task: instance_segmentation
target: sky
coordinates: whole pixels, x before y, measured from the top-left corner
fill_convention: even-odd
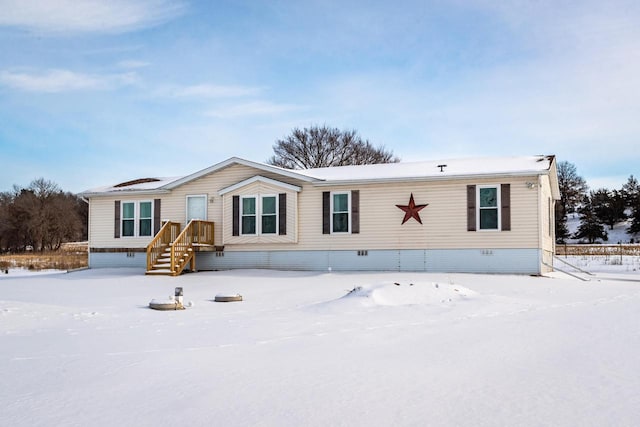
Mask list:
[[[403,162],[466,157],[555,154],[559,160],[572,162],[591,188],[620,188],[630,175],[640,176],[640,3],[635,0],[589,1],[497,1],[481,0],[419,1],[316,1],[0,0],[0,192],[42,177],[58,184],[63,190],[75,192],[137,178],[187,175],[234,156],[261,162],[273,155],[273,144],[296,128],[320,125],[357,130],[360,136],[395,153]]]

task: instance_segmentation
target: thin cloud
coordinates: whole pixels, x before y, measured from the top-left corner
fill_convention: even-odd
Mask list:
[[[144,68],[150,66],[148,65],[152,65],[148,62],[137,60],[124,60],[117,63],[117,66],[121,68],[132,69]]]
[[[73,91],[104,90],[119,86],[133,84],[137,80],[137,76],[133,73],[128,73],[112,75],[92,75],[73,72],[68,70],[55,69],[37,73],[32,73],[5,71],[0,71],[0,85],[27,92],[52,93],[57,93]]]
[[[158,0],[49,0],[45,1],[35,0],[0,0],[0,26],[8,26],[26,29],[33,32],[56,33],[116,33],[125,32],[157,25],[177,17],[185,11],[185,4],[180,1]]]
[[[252,102],[220,108],[208,111],[206,115],[211,117],[222,118],[236,118],[248,116],[278,115],[284,113],[302,109],[304,108],[303,106],[290,104],[277,104],[265,101],[256,101]]]
[[[237,85],[225,85],[203,84],[198,85],[182,86],[165,86],[158,91],[158,95],[167,97],[178,98],[229,98],[250,96],[254,96],[260,93],[261,89],[256,87]]]

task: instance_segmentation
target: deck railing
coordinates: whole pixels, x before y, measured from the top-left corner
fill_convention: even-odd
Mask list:
[[[171,269],[172,275],[179,275],[189,262],[192,262],[192,269],[195,269],[194,256],[194,245],[213,245],[214,241],[214,223],[209,221],[195,220],[191,220],[187,225],[183,231],[176,237],[171,246]]]
[[[147,271],[150,271],[159,257],[165,250],[176,238],[180,232],[180,223],[167,221],[162,227],[147,247]]]

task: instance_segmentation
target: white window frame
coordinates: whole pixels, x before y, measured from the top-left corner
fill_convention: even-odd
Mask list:
[[[120,202],[120,238],[126,238],[153,237],[154,233],[154,205],[153,200],[136,200],[134,201],[128,200]],[[141,218],[140,215],[140,203],[150,203],[151,209],[151,214],[150,218],[151,222],[151,234],[142,236],[140,234],[140,226],[139,226]],[[134,231],[132,236],[128,236],[124,234],[124,220],[131,220],[131,218],[124,218],[124,210],[125,204],[134,204],[134,215],[133,219],[134,223]]]
[[[351,232],[352,207],[351,200],[351,191],[336,191],[330,193],[330,228],[331,234],[350,234]],[[334,195],[347,195],[347,231],[334,231],[334,214],[339,213],[346,213],[344,212],[334,212]]]
[[[476,195],[476,215],[477,231],[484,232],[495,232],[501,230],[501,186],[498,184],[494,185],[478,185]],[[489,210],[494,208],[497,212],[497,228],[482,228],[481,218],[480,214],[481,210]],[[496,190],[496,207],[481,207],[480,199],[480,195],[481,189],[486,189],[491,188]]]
[[[185,202],[185,219],[188,224],[189,220],[189,199],[192,198],[204,198],[204,215],[205,217],[201,219],[207,221],[208,215],[208,195],[206,194],[188,194],[190,195],[186,195]]]
[[[255,236],[259,235],[258,213],[259,211],[259,195],[244,195],[240,197],[240,209],[239,213],[240,219],[240,236]],[[245,216],[244,211],[244,199],[255,199],[255,211],[253,215],[252,215],[255,219],[255,233],[244,233],[243,222],[243,217]]]
[[[240,236],[258,236],[262,235],[269,236],[275,236],[279,234],[279,219],[280,215],[279,208],[279,199],[277,194],[257,194],[253,195],[244,195],[240,196]],[[275,200],[275,219],[276,229],[274,233],[264,233],[262,230],[262,220],[263,214],[262,210],[263,204],[263,198],[272,196]],[[245,215],[243,210],[244,206],[244,199],[255,199],[255,213],[251,216],[254,216],[256,221],[255,228],[255,233],[243,233],[242,220]]]
[[[258,235],[271,235],[271,236],[279,234],[279,198],[277,194],[260,194],[259,198],[260,202],[259,207],[259,218],[260,218],[258,230]],[[264,233],[262,229],[262,219],[264,215],[263,210],[263,198],[270,197],[274,198],[275,210],[275,231],[272,233]],[[272,214],[268,214],[268,216],[272,216]]]

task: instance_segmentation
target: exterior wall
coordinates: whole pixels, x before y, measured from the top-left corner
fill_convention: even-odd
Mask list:
[[[287,210],[286,215],[287,223],[286,225],[287,235],[280,235],[232,236],[232,225],[233,206],[231,196],[227,195],[222,197],[223,213],[224,222],[220,222],[221,226],[216,232],[222,235],[222,243],[225,245],[270,244],[297,243],[297,236],[298,194],[296,191],[288,190],[272,185],[268,185],[264,183],[257,182],[246,186],[232,193],[234,195],[244,196],[253,195],[277,195],[284,192],[287,196]]]
[[[173,190],[169,194],[153,195],[129,195],[124,192],[105,197],[94,197],[90,198],[89,221],[91,222],[89,248],[143,248],[153,239],[149,237],[135,238],[128,237],[114,238],[114,204],[115,200],[128,201],[150,200],[161,198],[161,220],[179,222],[184,227],[186,220],[186,196],[191,195],[207,195],[207,221],[214,221],[214,231],[215,245],[223,245],[222,213],[223,209],[222,197],[218,195],[218,191],[246,179],[258,175],[295,185],[301,185],[301,183],[278,175],[266,173],[241,165],[234,165],[183,185]],[[296,202],[286,204],[296,210]],[[293,222],[296,216],[292,211],[289,216]],[[295,224],[291,228],[292,232],[296,230]]]
[[[152,237],[126,237],[114,238],[114,224],[115,220],[114,209],[114,203],[116,200],[127,201],[151,201],[159,196],[141,195],[134,197],[123,194],[119,197],[105,197],[91,198],[89,205],[89,221],[90,225],[89,234],[89,248],[144,248],[152,239]]]
[[[541,228],[541,247],[545,250],[554,252],[555,244],[555,203],[551,191],[550,181],[548,176],[540,176],[540,206]]]
[[[367,255],[363,256],[356,251],[343,250],[331,251],[260,251],[224,252],[224,256],[217,256],[212,252],[202,252],[197,254],[196,266],[200,270],[220,270],[242,268],[330,271],[417,271],[438,272],[539,274],[539,249],[450,249],[448,250],[377,250],[367,251]]]
[[[90,253],[89,258],[89,264],[90,268],[116,268],[125,267],[140,268],[146,271],[146,253],[142,252],[134,252],[132,253],[120,252],[118,253]]]
[[[114,202],[161,199],[161,219],[179,222],[184,226],[186,217],[186,196],[191,195],[207,195],[207,219],[215,224],[215,245],[224,247],[224,257],[202,251],[198,256],[198,268],[207,269],[248,267],[252,268],[323,269],[406,270],[540,273],[543,253],[552,253],[554,236],[549,234],[548,200],[552,199],[549,178],[543,175],[456,180],[436,180],[417,182],[396,182],[331,186],[315,185],[240,165],[233,165],[178,187],[167,194],[130,196],[123,192],[112,196],[91,198],[89,207],[90,235],[89,248],[144,248],[152,238],[114,238]],[[274,194],[287,193],[287,236],[232,236],[232,199],[233,195]],[[495,185],[510,184],[511,231],[467,231],[467,185]],[[356,234],[322,234],[322,191],[360,191],[360,232]],[[127,259],[126,253],[93,253],[90,263],[92,267],[138,265],[144,266],[145,254],[139,253]],[[298,192],[262,182],[256,182],[220,196],[218,191],[257,175],[303,188]],[[412,193],[417,204],[429,204],[420,213],[423,225],[412,219],[401,225],[404,214],[396,205],[406,205]],[[367,251],[368,256],[358,256],[358,251]],[[528,182],[539,183],[532,189]]]
[[[439,181],[338,186],[325,187],[306,184],[298,195],[298,242],[294,247],[298,250],[349,250],[491,248],[539,248],[538,199],[537,190],[526,187],[526,181],[537,180],[536,176],[498,179]],[[466,185],[471,184],[479,185],[511,183],[511,231],[467,231]],[[345,191],[360,190],[360,234],[322,234],[322,191]],[[227,208],[222,222],[225,251],[290,250],[290,246],[264,244],[247,244],[237,245],[226,237],[231,234],[231,209]],[[406,205],[412,193],[417,204],[429,204],[420,213],[423,225],[412,219],[401,225],[404,214],[396,205]],[[225,194],[225,206],[230,205],[231,196],[238,193]]]
[[[554,265],[554,262],[553,257],[555,254],[554,252],[546,250],[542,250],[542,256],[541,273],[548,273],[554,271],[552,267],[549,267]]]

